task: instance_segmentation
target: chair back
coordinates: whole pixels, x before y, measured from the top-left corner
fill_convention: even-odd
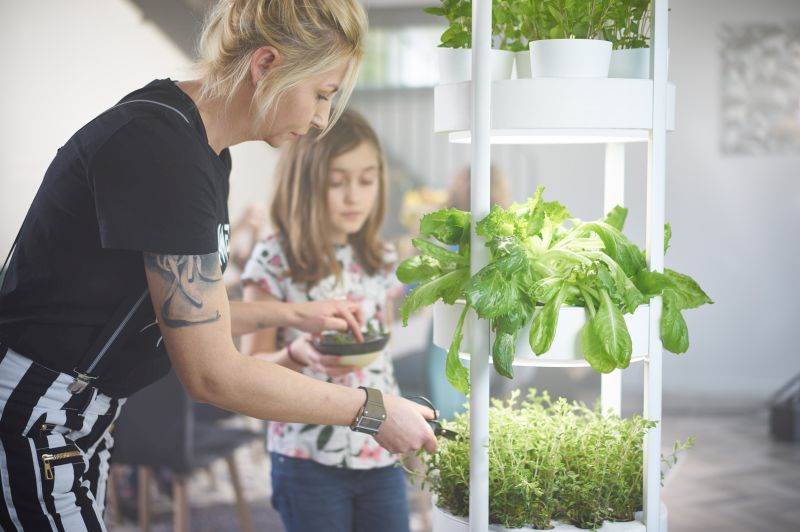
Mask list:
[[[123,406],[113,432],[115,443],[112,458],[112,463],[165,467],[177,473],[189,472],[193,462],[193,402],[179,381],[173,369],[166,376],[131,396]]]

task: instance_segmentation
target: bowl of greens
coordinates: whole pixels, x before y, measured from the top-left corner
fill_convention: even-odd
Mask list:
[[[342,357],[340,361],[341,365],[351,365],[361,367],[367,366],[377,358],[386,346],[390,338],[390,333],[386,332],[381,324],[377,325],[370,321],[366,329],[362,333],[365,341],[359,342],[350,330],[346,331],[333,331],[323,332],[320,337],[313,340],[313,346],[321,353],[327,355],[333,355]]]

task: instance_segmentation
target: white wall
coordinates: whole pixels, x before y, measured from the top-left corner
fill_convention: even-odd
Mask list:
[[[131,4],[123,0],[37,0],[33,1],[0,3],[0,63],[3,73],[0,88],[0,241],[0,253],[4,259],[46,169],[56,151],[77,129],[129,92],[156,78],[188,79],[191,74],[191,61]],[[249,143],[233,148],[234,169],[231,181],[231,219],[235,220],[245,204],[267,198],[270,173],[276,157],[276,151],[261,143]]]

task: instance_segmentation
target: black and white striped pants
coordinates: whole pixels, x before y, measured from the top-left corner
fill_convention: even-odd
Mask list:
[[[0,482],[2,502],[0,509],[0,528],[5,531],[104,531],[103,515],[110,456],[113,440],[109,430],[125,399],[113,399],[90,387],[79,394],[71,395],[66,388],[74,380],[70,375],[51,370],[0,346]]]

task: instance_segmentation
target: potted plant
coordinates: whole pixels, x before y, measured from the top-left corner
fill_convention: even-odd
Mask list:
[[[437,50],[439,67],[439,83],[451,83],[471,80],[471,48],[472,42],[471,35],[472,13],[471,0],[441,0],[441,5],[437,7],[424,8],[425,12],[432,15],[445,17],[448,23],[448,27],[441,36],[441,42]],[[502,49],[492,49],[490,53],[491,61],[491,79],[510,79],[513,67],[514,56],[512,52]],[[498,46],[500,39],[494,39]],[[499,1],[494,0],[495,4]]]
[[[611,48],[611,43],[601,39],[604,26],[608,23],[609,17],[616,0],[530,0],[532,5],[530,13],[534,18],[541,17],[540,26],[545,32],[530,39],[531,67],[533,77],[588,78],[602,78],[608,76]]]
[[[611,23],[603,30],[604,37],[611,42],[613,47],[609,71],[609,77],[646,79],[650,77],[649,69],[650,51],[649,45],[650,39],[651,5],[650,0],[616,0],[609,16]]]
[[[397,272],[398,280],[408,284],[420,283],[408,295],[400,308],[405,325],[410,313],[440,301],[455,306],[461,299],[463,307],[452,331],[446,366],[447,379],[464,393],[469,387],[467,371],[459,361],[465,317],[472,308],[478,317],[490,321],[493,333],[492,358],[495,371],[511,379],[521,331],[528,330],[521,340],[539,358],[550,351],[566,316],[580,320],[567,343],[598,372],[606,373],[629,366],[634,346],[624,315],[633,314],[655,296],[661,296],[663,301],[660,330],[663,347],[675,354],[688,350],[688,330],[681,311],[713,302],[695,281],[686,275],[667,269],[663,273],[650,271],[647,267],[643,252],[621,232],[628,211],[616,206],[604,220],[585,222],[573,217],[562,203],[542,201],[543,188],[539,187],[533,197],[524,204],[515,204],[507,209],[496,206],[476,226],[476,233],[483,237],[490,252],[489,263],[472,277],[469,270],[471,214],[451,208],[438,210],[423,217],[419,226],[422,235],[455,249],[449,249],[424,238],[411,241],[420,254],[401,262]],[[669,244],[671,228],[665,225],[665,252]]]
[[[646,432],[656,424],[639,416],[627,418],[604,414],[581,403],[568,403],[563,397],[553,402],[547,394],[530,389],[522,402],[517,389],[508,401],[493,400],[489,417],[489,517],[493,530],[499,527],[527,530],[574,530],[604,526],[611,531],[621,526],[614,523],[628,522],[640,517],[643,497],[643,443]],[[468,531],[470,442],[469,437],[469,412],[456,415],[452,422],[445,422],[447,428],[459,435],[453,439],[441,440],[438,452],[431,455],[420,454],[423,465],[422,471],[409,471],[411,476],[430,488],[435,500],[433,523],[434,532],[464,532]],[[676,462],[678,452],[693,445],[690,437],[685,443],[677,442],[671,455],[661,460],[668,467]]]
[[[510,50],[514,55],[516,77],[520,79],[532,77],[529,47],[531,41],[541,39],[546,33],[546,20],[542,3],[538,0],[495,0],[493,4],[493,34],[498,36],[501,49]]]

